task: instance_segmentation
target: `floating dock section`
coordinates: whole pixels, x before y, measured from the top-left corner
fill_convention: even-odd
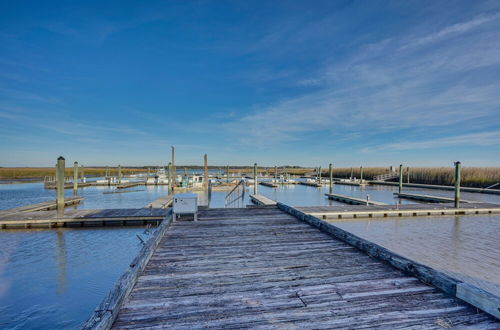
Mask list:
[[[197,222],[164,220],[156,234],[84,325],[84,329],[175,328],[334,328],[393,327],[438,328],[440,323],[447,326],[456,325],[483,328],[494,328],[500,326],[496,319],[456,298],[458,282],[441,273],[394,254],[374,244],[338,231],[331,225],[278,202],[278,207],[200,210]]]
[[[57,200],[52,201],[44,202],[23,206],[10,209],[4,211],[0,211],[0,212],[9,212],[13,213],[22,212],[33,212],[38,211],[53,210],[57,208]],[[65,198],[64,202],[64,206],[66,207],[78,204],[85,198],[82,197],[71,197],[69,198]]]
[[[424,195],[420,194],[398,193],[394,193],[395,196],[399,198],[414,200],[426,202],[431,203],[452,203],[454,202],[454,198],[450,198],[439,196]],[[460,199],[461,204],[462,203],[476,203],[473,201],[471,201]]]
[[[270,199],[265,196],[258,194],[252,194],[251,196],[250,194],[250,199],[254,204],[263,206],[267,206],[276,205],[276,201]]]
[[[326,194],[324,195],[328,197],[328,199],[348,204],[357,205],[387,205],[386,203],[369,200],[365,199],[357,198],[349,196],[338,194]]]
[[[163,196],[152,202],[147,204],[147,205],[143,207],[148,208],[166,208],[172,206],[173,199],[173,195],[170,194],[168,195]]]
[[[456,188],[453,186],[435,185],[425,184],[403,183],[403,187],[425,188],[426,189],[449,190],[453,190]],[[500,194],[500,189],[489,189],[483,188],[465,187],[461,186],[460,189],[463,192],[483,193],[492,194]],[[398,186],[400,184],[397,182],[391,182],[372,180],[368,182],[371,184]]]

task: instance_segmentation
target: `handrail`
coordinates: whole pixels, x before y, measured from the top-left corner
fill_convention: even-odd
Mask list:
[[[224,203],[225,203],[225,207],[241,199],[242,200],[244,199],[245,189],[244,190],[245,180],[243,179],[241,180],[240,180],[236,186],[226,195]],[[238,196],[228,202],[229,197],[233,196],[231,195],[241,186],[243,186],[242,192],[238,194]]]

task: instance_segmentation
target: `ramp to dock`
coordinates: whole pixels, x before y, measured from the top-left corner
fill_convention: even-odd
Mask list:
[[[397,327],[440,328],[442,324],[485,327],[494,327],[499,324],[490,316],[400,271],[386,263],[373,258],[353,247],[276,208],[262,208],[201,210],[197,221],[178,221],[172,223],[148,258],[144,270],[140,271],[134,286],[121,305],[96,311],[91,320],[98,322],[108,315],[117,315],[113,325],[117,329],[132,329],[158,327],[181,329],[208,328],[326,328]],[[99,324],[87,323],[87,327],[99,328]]]
[[[143,207],[148,208],[164,208],[169,207],[172,205],[173,199],[173,195],[171,194],[167,194],[169,195],[165,195],[148,204]]]

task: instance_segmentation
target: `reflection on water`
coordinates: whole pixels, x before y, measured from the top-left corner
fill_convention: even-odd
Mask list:
[[[500,241],[497,236],[500,231],[500,216],[480,216],[429,217],[401,218],[384,218],[368,220],[357,219],[337,221],[330,221],[332,224],[385,247],[392,251],[416,261],[447,273],[452,276],[476,285],[500,296]]]
[[[0,240],[2,247],[0,251],[0,329],[29,328],[35,329],[76,328],[84,322],[116,281],[127,268],[129,263],[135,256],[142,245],[136,236],[137,233],[145,239],[144,228],[119,227],[119,228],[36,230],[18,230],[0,231]]]

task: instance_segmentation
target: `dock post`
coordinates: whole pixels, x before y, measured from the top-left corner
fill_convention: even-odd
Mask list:
[[[353,179],[353,168],[351,167],[350,181],[354,180]]]
[[[122,174],[121,169],[121,165],[118,165],[118,184],[121,184]]]
[[[57,159],[56,172],[56,198],[57,212],[58,216],[63,215],[64,211],[64,206],[65,202],[64,199],[65,177],[65,158],[61,156]]]
[[[363,168],[361,165],[360,170],[360,184],[364,183],[363,182]]]
[[[321,184],[321,169],[322,171],[321,167],[321,165],[318,169],[318,184]]]
[[[226,183],[229,183],[229,165],[227,165],[226,168]]]
[[[461,175],[460,171],[461,169],[461,165],[460,161],[458,161],[454,163],[455,165],[455,197],[454,204],[455,208],[459,208],[460,200],[460,193]]]
[[[274,171],[275,172],[274,176],[275,180],[275,182],[278,182],[278,169],[276,165]]]
[[[176,185],[176,176],[175,159],[175,147],[173,146],[171,146],[171,154],[172,172],[172,187],[174,188]]]
[[[75,161],[74,163],[73,176],[73,192],[74,196],[77,196],[78,182],[78,162]]]
[[[204,177],[203,188],[206,190],[208,190],[208,158],[207,154],[204,154]]]
[[[329,166],[329,193],[331,194],[333,190],[333,176],[332,163],[330,163]]]
[[[410,167],[407,167],[407,183],[410,183]]]
[[[253,175],[254,177],[254,194],[257,194],[257,163],[254,163]]]
[[[80,171],[79,169],[80,175],[80,181],[81,183],[85,183],[86,181],[86,180],[84,176],[84,167],[82,163],[80,166]]]
[[[403,193],[402,192],[403,184],[403,168],[402,170],[403,165],[401,164],[400,163],[399,170],[399,194]]]
[[[167,174],[168,182],[167,189],[169,194],[171,194],[172,181],[171,176],[171,162],[169,162],[167,167],[168,175]]]

